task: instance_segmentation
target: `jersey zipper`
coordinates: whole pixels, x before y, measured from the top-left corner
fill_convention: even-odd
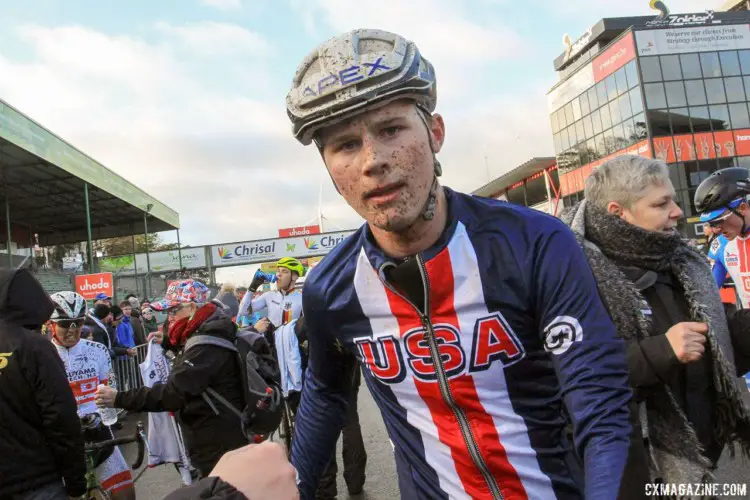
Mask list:
[[[442,398],[452,411],[459,425],[465,444],[474,464],[481,473],[492,494],[493,499],[500,500],[504,499],[497,483],[482,456],[475,438],[469,424],[468,419],[463,409],[458,406],[452,395],[444,369],[430,315],[429,280],[424,261],[421,254],[417,254],[416,259],[418,264],[423,285],[425,305],[423,314],[418,307],[398,291],[384,279],[383,280],[386,287],[415,309],[425,329],[425,336],[428,342]]]

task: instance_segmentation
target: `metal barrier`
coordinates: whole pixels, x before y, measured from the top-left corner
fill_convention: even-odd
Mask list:
[[[118,356],[112,360],[113,367],[113,371],[117,389],[121,391],[126,390],[137,389],[144,386],[143,380],[141,376],[139,365],[145,360],[148,348],[148,344],[143,344],[135,347],[136,351],[136,355],[132,357],[130,356]]]

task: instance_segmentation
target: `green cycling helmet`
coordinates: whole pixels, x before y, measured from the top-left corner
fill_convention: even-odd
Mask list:
[[[283,267],[297,273],[301,278],[304,274],[304,266],[296,258],[286,257],[281,259],[277,262],[276,267]]]

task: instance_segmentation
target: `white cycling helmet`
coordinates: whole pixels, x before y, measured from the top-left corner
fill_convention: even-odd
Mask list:
[[[86,301],[81,295],[71,291],[56,292],[50,296],[55,305],[55,309],[50,319],[51,321],[56,322],[67,320],[81,319],[85,317],[87,308]]]
[[[407,98],[414,100],[419,107],[429,114],[435,110],[437,99],[436,80],[434,68],[420,53],[415,44],[398,35],[381,30],[359,29],[333,38],[314,49],[298,67],[291,89],[287,96],[287,112],[292,124],[293,134],[303,145],[309,145],[320,128],[338,123],[364,111],[382,106],[397,99]]]

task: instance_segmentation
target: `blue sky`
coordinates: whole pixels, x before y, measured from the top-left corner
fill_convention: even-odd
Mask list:
[[[468,192],[530,158],[553,154],[545,94],[556,80],[551,61],[562,52],[562,36],[568,32],[574,40],[602,16],[651,15],[647,0],[409,0],[276,0],[131,0],[124,2],[93,0],[0,0],[0,97],[177,210],[181,214],[183,242],[196,245],[275,236],[277,228],[303,224],[316,216],[319,188],[323,184],[323,212],[334,228],[352,228],[362,222],[336,193],[315,150],[302,147],[291,137],[283,101],[297,64],[317,43],[346,30],[363,27],[393,30],[415,41],[437,70],[439,95],[438,109],[447,122],[447,144],[441,155],[445,184]],[[720,5],[721,0],[669,0],[672,12],[697,12]]]

